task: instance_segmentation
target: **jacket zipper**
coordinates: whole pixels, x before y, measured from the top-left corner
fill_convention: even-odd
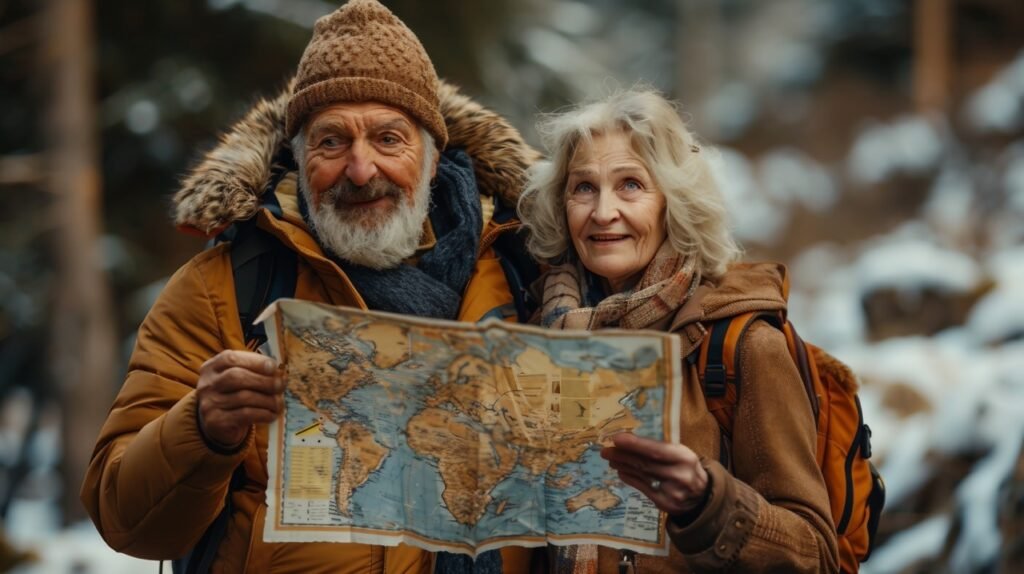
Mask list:
[[[860,451],[863,440],[862,436],[864,431],[863,416],[859,397],[855,397],[855,403],[857,408],[858,418],[858,427],[852,444],[848,452],[845,464],[845,473],[846,487],[844,509],[842,516],[837,526],[837,533],[844,534],[852,514],[853,494],[852,467],[854,459]]]
[[[627,550],[622,550],[621,559],[618,565],[618,570],[619,574],[636,574],[636,556],[634,552]]]

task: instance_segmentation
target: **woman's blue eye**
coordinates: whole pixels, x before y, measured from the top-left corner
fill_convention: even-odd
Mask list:
[[[623,183],[623,187],[628,190],[642,190],[642,185],[635,180],[630,179]]]
[[[575,187],[574,192],[579,193],[588,193],[594,190],[593,186],[589,183],[585,182],[581,182]]]

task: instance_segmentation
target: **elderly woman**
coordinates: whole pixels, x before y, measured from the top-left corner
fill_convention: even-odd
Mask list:
[[[722,199],[710,175],[705,150],[701,150],[671,103],[652,90],[633,90],[547,118],[540,127],[551,159],[537,167],[519,204],[523,220],[532,233],[527,246],[534,256],[553,265],[544,278],[540,323],[557,329],[670,329],[683,334],[683,357],[698,347],[703,333],[696,323],[756,309],[784,309],[783,279],[777,265],[734,265],[740,251],[729,233]],[[732,437],[725,436],[708,409],[694,366],[685,368],[681,444],[667,444],[625,433],[616,436],[602,454],[624,482],[639,490],[670,517],[667,528],[673,547],[668,558],[636,556],[636,571],[838,572],[836,540],[827,491],[815,459],[815,421],[783,333],[759,320],[748,331],[740,348],[742,385]],[[579,546],[549,550],[551,571],[611,572],[624,556],[608,548]]]

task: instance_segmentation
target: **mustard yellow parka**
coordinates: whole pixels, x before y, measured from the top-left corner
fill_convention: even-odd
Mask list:
[[[229,244],[221,244],[199,254],[174,273],[140,328],[125,382],[102,429],[81,492],[82,500],[104,539],[115,550],[146,559],[174,559],[191,550],[223,506],[233,471],[241,463],[247,479],[243,488],[232,493],[234,511],[212,571],[226,573],[431,572],[433,554],[409,546],[385,547],[357,544],[273,544],[261,542],[265,507],[267,426],[257,425],[238,454],[217,454],[206,445],[197,428],[195,388],[201,364],[224,349],[245,349],[235,297]],[[275,155],[283,145],[283,116],[289,90],[272,100],[261,101],[223,137],[221,145],[208,154],[175,196],[177,225],[211,235],[238,220],[256,216],[257,224],[299,255],[295,298],[366,308],[362,298],[342,270],[325,256],[307,230],[297,210],[294,173],[284,178],[273,191],[284,212],[282,218],[259,206]],[[470,154],[485,208],[495,197],[513,206],[527,168],[538,156],[502,118],[465,98],[448,85],[442,85],[442,111],[448,123],[450,147],[463,147]],[[475,321],[512,303],[509,287],[492,247],[496,239],[519,228],[518,221],[495,222],[486,208],[479,257],[464,295],[459,320]],[[510,548],[502,552],[506,573],[526,570],[530,551]],[[420,249],[430,249],[429,239]]]

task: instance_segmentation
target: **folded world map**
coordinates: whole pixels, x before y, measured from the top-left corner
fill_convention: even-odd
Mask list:
[[[615,433],[627,431],[660,441],[679,442],[681,366],[677,336],[657,332],[610,330],[589,332],[549,330],[492,320],[477,324],[417,318],[282,299],[263,313],[270,352],[286,366],[285,414],[271,425],[268,455],[267,517],[263,539],[269,542],[335,541],[390,545],[405,544],[472,555],[504,546],[597,544],[663,556],[669,552],[663,514],[639,492],[621,482],[598,453]]]

